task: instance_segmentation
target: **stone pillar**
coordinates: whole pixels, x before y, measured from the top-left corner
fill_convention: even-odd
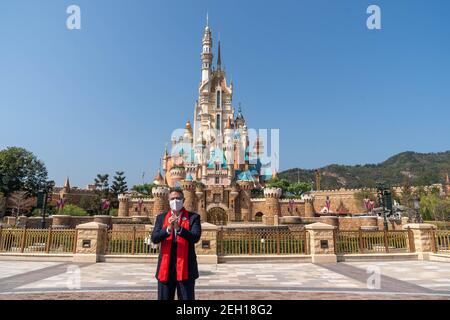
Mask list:
[[[118,197],[119,203],[118,213],[118,217],[128,217],[129,215],[129,208],[130,198],[129,196],[124,194],[120,194]]]
[[[203,222],[207,222],[207,216],[206,209],[205,196],[203,188],[201,185],[197,185],[195,192],[195,194],[197,201],[197,206],[198,214],[200,215],[202,223]]]
[[[201,223],[202,233],[200,241],[196,245],[196,251],[198,263],[205,264],[217,264],[218,262],[217,242],[218,226],[205,222]]]
[[[240,180],[242,181],[238,181],[238,185],[240,186],[242,194],[241,209],[241,214],[244,221],[245,222],[246,222],[252,221],[252,210],[251,195],[251,191],[254,185],[254,181],[244,181]]]
[[[264,194],[266,201],[266,207],[263,218],[263,223],[267,225],[276,225],[280,212],[279,198],[281,197],[282,193],[282,188],[264,188]]]
[[[152,194],[154,198],[154,202],[152,214],[155,217],[159,214],[168,212],[169,208],[169,200],[168,202],[169,189],[166,187],[156,187],[152,189]]]
[[[189,181],[183,180],[181,183],[185,200],[184,201],[184,205],[185,209],[191,212],[193,212],[196,210],[195,205],[195,185],[193,181]]]
[[[436,228],[436,226],[431,224],[427,224],[423,223],[424,224],[406,224],[402,226],[403,231],[409,228],[412,232],[414,240],[415,252],[418,253],[418,258],[421,260],[428,260],[429,255],[433,250],[433,232]]]
[[[57,229],[69,229],[71,226],[71,220],[72,220],[71,216],[65,215],[53,215],[52,218],[52,228]]]
[[[103,257],[106,253],[107,231],[108,226],[105,224],[94,222],[89,222],[91,223],[81,224],[76,227],[77,237],[76,249],[76,253],[73,258],[73,262],[78,262],[93,263],[103,261]]]
[[[336,227],[327,224],[321,223],[314,223],[306,226],[305,228],[309,234],[309,252],[311,255],[313,263],[337,263],[337,258],[334,248],[334,231]]]
[[[305,213],[304,217],[307,218],[315,217],[315,213],[314,206],[313,201],[314,203],[314,197],[310,195],[307,195],[303,197],[303,198],[305,202]]]

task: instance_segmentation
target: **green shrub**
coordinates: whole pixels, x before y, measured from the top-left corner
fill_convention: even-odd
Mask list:
[[[89,215],[86,211],[79,207],[75,205],[71,204],[66,204],[68,205],[65,205],[63,210],[61,210],[56,214],[60,215],[77,216],[89,216]]]
[[[118,215],[118,209],[114,208],[111,208],[109,214],[110,216],[117,217]]]

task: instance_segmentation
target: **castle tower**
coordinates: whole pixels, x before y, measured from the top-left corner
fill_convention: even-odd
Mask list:
[[[70,193],[71,189],[70,186],[69,177],[67,177],[65,181],[64,187],[59,191],[60,198],[66,198],[66,196]]]
[[[307,195],[303,197],[303,198],[305,202],[305,216],[306,218],[310,218],[315,216],[314,205],[314,197],[310,195]]]
[[[247,222],[252,221],[252,211],[251,194],[251,190],[252,190],[254,186],[254,182],[250,180],[240,180],[237,182],[241,189],[241,218],[243,218],[244,222]]]
[[[187,211],[191,211],[191,212],[196,210],[195,205],[195,196],[196,198],[195,191],[195,184],[191,175],[189,174],[188,174],[185,180],[181,181],[184,197],[184,206]]]
[[[197,202],[197,213],[200,215],[202,223],[207,221],[206,204],[206,199],[204,190],[202,185],[198,184],[195,189],[195,194]]]
[[[164,179],[161,174],[160,169],[158,169],[157,173],[154,178],[153,184],[158,185],[164,185]]]
[[[184,167],[182,166],[175,166],[170,170],[170,174],[172,183],[171,186],[176,186],[179,184],[181,184],[181,181],[185,179],[186,175],[186,172]]]
[[[129,196],[124,194],[119,194],[121,195],[118,195],[119,206],[118,211],[118,217],[128,217],[129,215],[129,208],[130,198]]]
[[[264,188],[264,194],[266,201],[266,211],[263,217],[263,223],[267,225],[278,225],[278,218],[280,215],[280,209],[279,200],[282,194],[282,188]]]
[[[205,28],[203,37],[202,42],[202,51],[201,55],[202,69],[202,83],[209,81],[212,70],[212,63],[213,59],[212,48],[213,46],[211,30],[209,26],[209,20],[207,15],[207,23]]]
[[[169,208],[168,197],[169,193],[169,189],[166,187],[164,187],[159,186],[152,189],[152,194],[154,198],[154,202],[153,209],[152,213],[154,218],[159,214],[168,212]]]

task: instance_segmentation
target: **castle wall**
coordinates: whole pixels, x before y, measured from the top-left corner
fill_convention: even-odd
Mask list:
[[[292,206],[292,212],[290,212],[289,200],[280,200],[280,208],[281,216],[300,216],[300,217],[304,216],[305,212],[305,206],[304,201],[296,200],[294,200],[294,202]]]
[[[314,208],[316,212],[320,212],[326,205],[327,195],[331,202],[331,212],[337,212],[337,210],[340,205],[341,201],[344,205],[349,211],[349,213],[361,213],[365,212],[365,209],[363,203],[355,198],[355,194],[361,191],[360,189],[343,189],[339,190],[333,190],[315,191],[311,193],[314,198]]]

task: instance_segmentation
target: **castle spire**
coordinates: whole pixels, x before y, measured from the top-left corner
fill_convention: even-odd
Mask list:
[[[221,43],[219,39],[218,44],[218,51],[217,66],[220,71],[221,68]]]
[[[69,177],[66,177],[65,183],[64,185],[64,189],[65,187],[68,192],[70,190],[70,186]]]
[[[212,48],[213,45],[212,40],[212,36],[211,31],[209,25],[209,17],[207,13],[207,19],[203,37],[202,42],[202,51],[201,55],[202,69],[202,83],[209,81],[211,73],[212,63],[213,59]]]

